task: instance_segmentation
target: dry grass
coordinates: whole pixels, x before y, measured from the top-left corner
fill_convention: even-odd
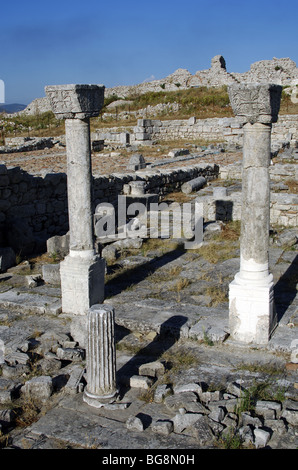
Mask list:
[[[286,181],[283,183],[289,187],[289,192],[292,194],[298,194],[298,181],[293,179],[291,179]]]
[[[17,417],[16,418],[16,424],[17,426],[22,428],[30,426],[32,424],[37,421],[39,412],[40,412],[40,409],[36,402],[29,396],[25,396],[20,400],[19,407],[19,412]]]
[[[166,362],[167,366],[172,374],[176,375],[179,371],[189,369],[187,368],[195,367],[199,362],[198,358],[191,352],[184,350],[180,348],[167,351],[162,355],[161,360]]]
[[[177,191],[178,192],[173,192],[166,195],[162,198],[162,202],[170,203],[175,202],[179,203],[180,204],[187,203],[191,202],[191,201],[194,197],[193,195],[189,195],[184,193],[180,191],[179,192]]]
[[[219,243],[215,242],[210,242],[197,250],[198,254],[200,254],[204,259],[212,264],[216,264],[224,261],[233,257],[234,257],[234,253],[235,245],[232,245],[231,242],[223,242]]]
[[[232,221],[227,223],[222,226],[222,229],[219,235],[215,236],[215,239],[222,241],[234,241],[238,240],[240,236],[241,226],[241,221]]]
[[[210,286],[206,288],[205,294],[210,297],[210,301],[208,305],[208,307],[215,306],[228,301],[228,293],[222,287],[214,286]]]

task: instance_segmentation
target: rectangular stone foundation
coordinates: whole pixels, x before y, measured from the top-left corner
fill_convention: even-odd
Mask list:
[[[240,285],[235,280],[230,283],[229,290],[229,316],[230,334],[233,339],[246,343],[267,344],[276,326],[277,322],[274,305],[274,301],[273,282],[266,286]]]
[[[77,315],[85,315],[90,307],[95,304],[102,303],[104,299],[104,287],[105,265],[105,260],[98,257],[84,259],[84,258],[68,256],[60,264],[61,287],[62,295],[62,312]]]

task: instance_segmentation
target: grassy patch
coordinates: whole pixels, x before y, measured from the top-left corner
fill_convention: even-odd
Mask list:
[[[218,440],[218,444],[220,448],[227,449],[232,449],[234,450],[243,448],[243,441],[240,435],[235,432],[234,430],[230,429],[227,433]]]
[[[235,246],[229,242],[221,242],[219,243],[215,241],[211,241],[197,250],[198,254],[200,254],[204,259],[212,264],[216,264],[222,262],[235,256]]]
[[[190,352],[180,348],[171,351],[167,351],[162,355],[161,360],[165,361],[169,370],[170,370],[171,374],[177,374],[179,371],[191,368],[197,366],[199,362],[198,358]]]
[[[59,135],[64,134],[65,130],[63,121],[57,119],[52,111],[47,111],[47,112],[31,115],[19,115],[6,117],[1,115],[1,126],[5,136],[17,136],[21,137],[34,136],[41,136],[45,137],[55,135]]]
[[[298,194],[298,181],[293,179],[291,179],[284,182],[289,188],[289,192],[292,194]]]
[[[215,306],[216,306],[224,302],[228,302],[228,292],[223,289],[222,287],[214,286],[210,286],[206,288],[205,292],[206,296],[209,296],[211,300],[208,304],[208,307]]]
[[[26,396],[20,400],[19,406],[17,410],[16,424],[17,426],[22,428],[30,426],[32,424],[37,421],[39,413],[40,413],[40,406],[31,398],[33,397]]]
[[[238,240],[240,236],[241,226],[241,221],[230,221],[222,226],[222,229],[220,233],[221,234],[215,235],[215,239],[221,241],[234,241]]]

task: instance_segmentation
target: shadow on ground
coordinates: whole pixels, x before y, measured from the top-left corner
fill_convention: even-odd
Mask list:
[[[173,250],[155,258],[150,261],[138,266],[122,270],[122,265],[118,264],[108,267],[108,274],[116,273],[118,269],[120,271],[119,275],[106,282],[105,289],[106,297],[110,297],[119,294],[128,288],[136,285],[147,278],[148,276],[153,274],[156,270],[177,259],[185,252],[185,250],[182,245]]]
[[[182,326],[187,322],[188,318],[182,315],[174,315],[161,325],[159,334],[154,339],[154,340],[144,347],[139,350],[128,362],[117,371],[117,379],[119,383],[123,384],[125,389],[121,393],[125,393],[129,387],[129,378],[138,374],[138,369],[141,364],[152,362],[157,360],[179,340]],[[122,337],[127,334],[128,330],[125,332],[123,328],[121,328],[122,332]],[[171,364],[169,363],[165,365],[167,369],[171,369]]]
[[[296,286],[298,281],[298,255],[297,255],[290,266],[280,278],[275,285],[274,290],[275,305],[277,316],[279,322],[283,316],[286,312],[294,300],[297,294]]]

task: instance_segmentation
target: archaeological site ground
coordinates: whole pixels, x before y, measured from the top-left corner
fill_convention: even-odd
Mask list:
[[[297,449],[298,443],[298,137],[298,70],[291,58],[258,61],[244,74],[228,72],[223,56],[213,57],[210,69],[191,74],[182,68],[164,79],[138,85],[109,89],[101,85],[47,85],[44,98],[37,98],[21,113],[0,115],[0,443],[0,449],[56,449],[147,450],[190,455],[198,450]]]

